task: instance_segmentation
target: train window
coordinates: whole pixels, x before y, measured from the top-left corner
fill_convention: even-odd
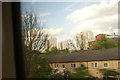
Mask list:
[[[74,74],[80,75],[78,74],[82,71],[85,71],[85,73],[86,74],[88,74],[87,72],[93,73],[89,70],[89,63],[87,67],[88,69],[87,71],[84,70],[87,68],[79,68],[81,71],[74,73],[76,69],[76,64],[80,64],[84,62],[88,62],[93,61],[94,64],[92,64],[93,67],[97,67],[97,61],[101,61],[118,60],[117,57],[113,57],[113,56],[117,56],[115,51],[119,45],[118,46],[117,41],[119,41],[119,35],[117,27],[117,16],[118,6],[115,6],[119,3],[117,2],[112,2],[111,0],[107,1],[85,2],[76,1],[76,2],[71,1],[65,2],[64,1],[58,2],[57,1],[51,2],[34,2],[39,0],[32,0],[33,2],[24,2],[24,0],[21,2],[11,3],[12,7],[11,6],[12,10],[13,26],[14,42],[16,66],[17,70],[16,74],[19,76],[20,75],[25,77],[26,78],[61,78],[61,76],[65,78],[73,76],[74,78]],[[66,64],[62,66],[66,68],[64,68],[58,67],[58,65],[62,65],[60,64]],[[53,67],[56,63],[58,68]],[[64,66],[68,64],[68,63],[72,65],[70,66]],[[94,74],[90,74],[90,75],[95,76]],[[85,78],[89,75],[85,75],[86,76],[83,78]],[[74,67],[75,68],[70,68],[70,67]],[[98,77],[100,77],[99,74]],[[106,37],[101,37],[104,36]],[[88,45],[91,44],[93,45]],[[106,55],[108,54],[109,56]]]

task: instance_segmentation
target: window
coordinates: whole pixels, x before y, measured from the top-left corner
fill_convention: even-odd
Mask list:
[[[76,64],[71,64],[71,67],[74,68],[76,67]]]
[[[80,67],[85,67],[85,65],[84,64],[80,64]]]
[[[96,63],[91,63],[92,67],[95,68],[99,65]]]
[[[108,67],[108,63],[104,63],[104,67]]]
[[[58,67],[58,64],[55,64],[54,67]]]
[[[118,68],[120,68],[120,62],[118,62]]]
[[[62,65],[62,68],[65,68],[65,65]]]

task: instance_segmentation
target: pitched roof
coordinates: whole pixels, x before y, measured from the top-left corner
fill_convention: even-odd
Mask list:
[[[63,54],[51,55],[46,56],[47,61],[50,63],[62,63],[66,62],[64,63],[69,62],[79,62],[94,61],[99,61],[103,60],[101,61],[112,60],[120,60],[119,56],[117,55],[120,54],[118,50],[118,48],[109,48],[111,49],[99,50],[89,50],[83,51],[72,53]]]

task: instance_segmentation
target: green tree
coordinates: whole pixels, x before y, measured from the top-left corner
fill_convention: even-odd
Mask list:
[[[92,49],[94,50],[105,49],[109,48],[118,47],[118,42],[116,41],[111,40],[107,38],[104,36],[103,36],[95,42],[97,43],[95,45],[94,43]]]
[[[108,69],[99,69],[99,72],[102,73],[104,77],[114,77],[120,74],[116,71]]]
[[[45,54],[47,55],[56,54],[60,54],[69,53],[68,49],[60,50],[59,50],[55,47],[52,48],[49,50],[50,49],[46,50]]]
[[[53,69],[51,74],[51,78],[56,78],[64,80],[64,79],[67,80],[65,79],[70,78],[70,73],[71,75],[70,71],[69,71],[66,69],[63,70],[63,72],[59,71],[59,69]]]
[[[50,48],[52,49],[47,49],[45,53],[45,54],[49,55],[50,54],[59,54],[61,52],[55,47]]]
[[[32,78],[49,78],[50,77],[50,73],[52,69],[50,67],[48,63],[44,57],[38,54],[34,54],[32,57],[31,68],[30,69],[30,73],[29,77]]]
[[[93,78],[93,77],[89,72],[86,67],[82,64],[81,63],[81,67],[75,69],[76,73],[72,73],[71,76],[71,78]]]

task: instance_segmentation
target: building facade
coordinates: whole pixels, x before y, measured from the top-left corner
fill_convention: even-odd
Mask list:
[[[88,47],[89,49],[92,48],[92,45],[97,43],[95,42],[100,39],[101,39],[102,36],[104,36],[110,40],[120,42],[120,35],[114,35],[116,34],[113,35],[103,34],[99,34],[95,36],[95,40],[89,40],[88,43]]]
[[[119,72],[120,72],[120,59],[118,57],[118,48],[111,48],[109,49],[103,50],[87,51],[79,52],[75,53],[58,55],[54,55],[54,59],[53,56],[52,54],[52,56],[48,56],[47,59],[51,67],[51,68],[55,69],[60,68],[66,68],[64,69],[68,70],[73,73],[75,72],[74,69],[77,68],[81,67],[81,64],[85,65],[87,68],[87,69],[90,73],[92,75],[95,77],[99,77],[99,78],[103,77],[102,73],[99,72],[99,69],[108,69],[113,70]]]
[[[92,31],[86,31],[76,34],[76,36],[75,37],[77,50],[87,50],[89,45],[88,42],[89,40],[93,40],[94,39]]]
[[[57,47],[57,41],[56,37],[50,36],[52,37],[48,37],[50,38],[46,41],[46,49],[50,49],[49,50],[54,47],[58,48]]]
[[[66,41],[62,41],[58,42],[58,46],[57,49],[61,50],[68,49],[70,51],[75,50],[76,46],[75,48],[75,45],[72,40],[64,40]]]

